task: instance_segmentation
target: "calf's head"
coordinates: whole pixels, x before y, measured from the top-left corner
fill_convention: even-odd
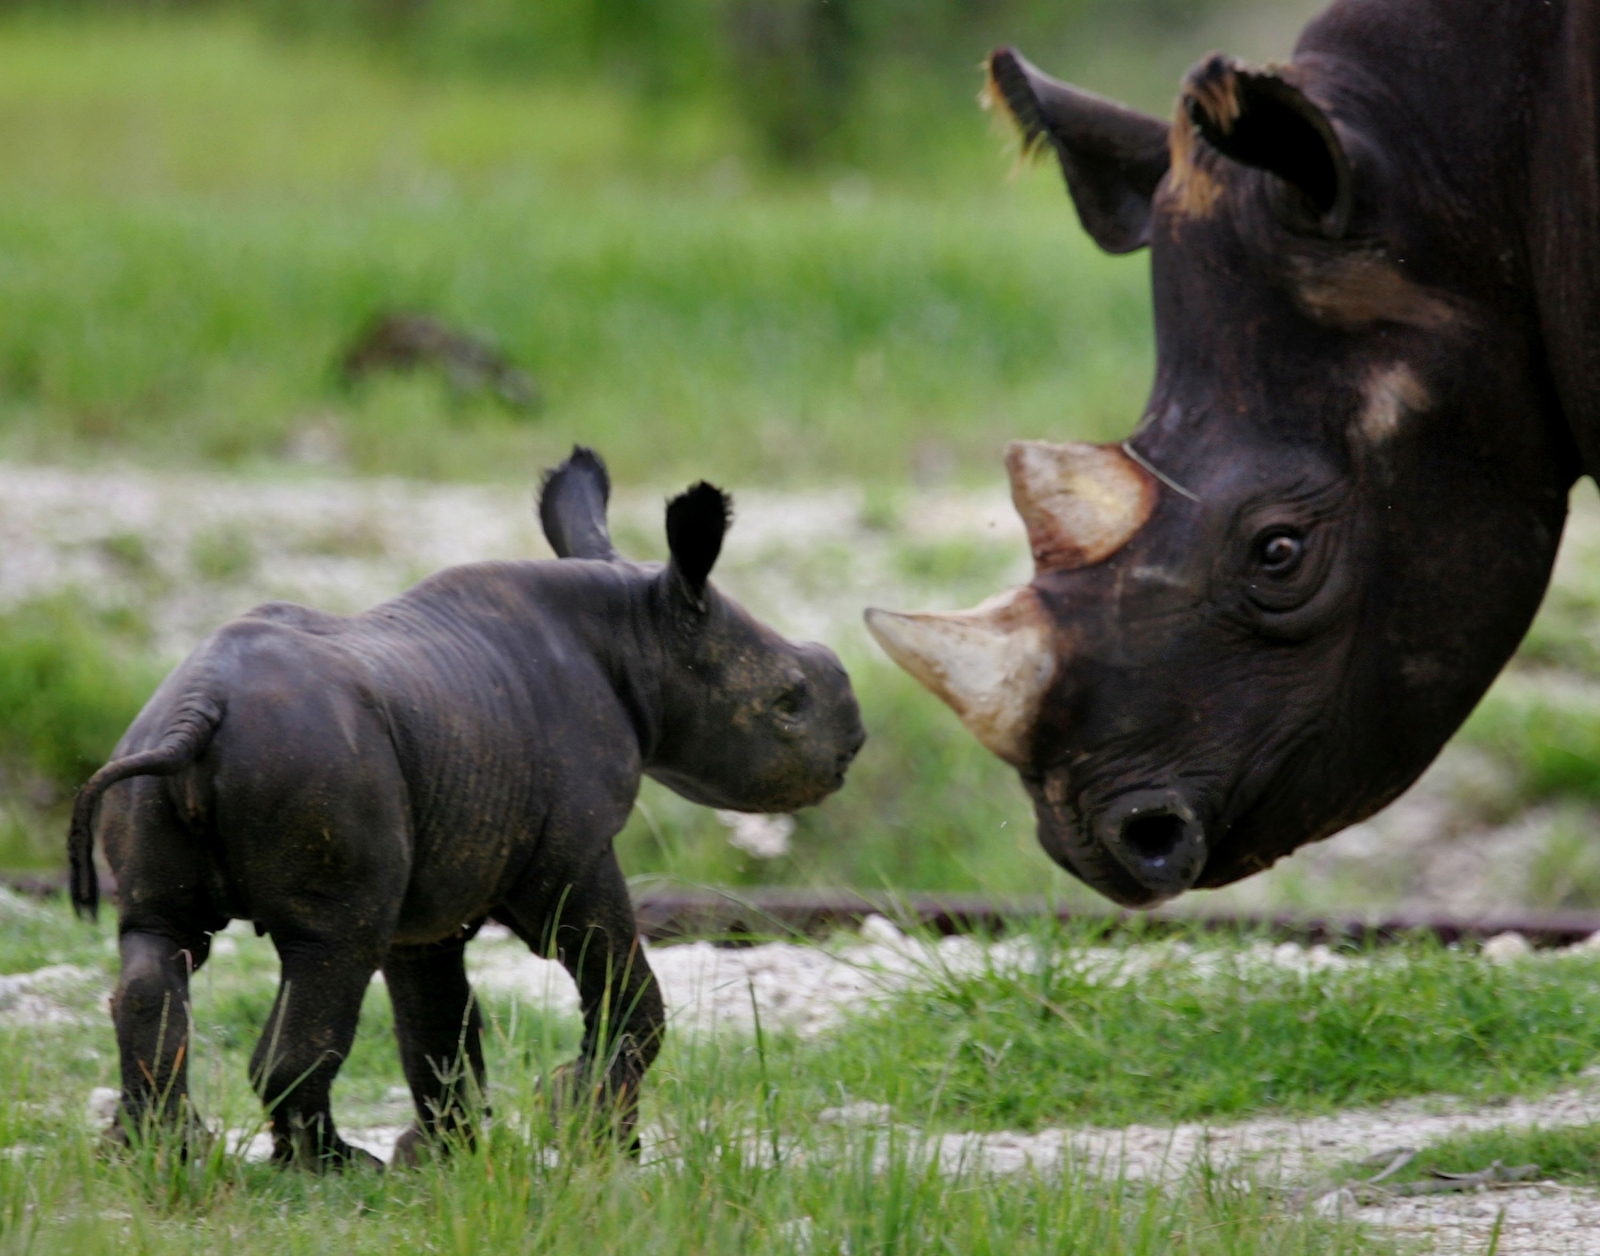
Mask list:
[[[614,551],[605,521],[610,482],[599,456],[582,447],[545,478],[540,500],[541,523],[557,555],[620,564],[642,576],[636,623],[630,626],[650,660],[642,671],[653,691],[639,701],[654,712],[656,723],[646,757],[646,772],[694,802],[726,809],[773,813],[815,804],[839,788],[865,737],[850,680],[834,652],[820,644],[791,642],[752,616],[708,581],[732,517],[731,499],[718,488],[701,481],[667,503],[665,528],[671,558],[667,564],[628,564]]]
[[[1031,145],[1054,149],[1086,230],[1109,252],[1151,247],[1158,370],[1142,422],[1128,442],[1103,446],[1017,441],[1005,450],[1014,502],[1027,528],[1036,567],[1031,583],[960,614],[867,614],[869,628],[892,657],[949,704],[985,745],[1017,768],[1034,802],[1043,846],[1072,873],[1124,905],[1152,905],[1193,886],[1222,886],[1375,811],[1415,779],[1474,704],[1525,632],[1549,575],[1576,460],[1551,410],[1512,244],[1466,216],[1436,150],[1451,153],[1447,124],[1428,134],[1395,134],[1395,118],[1423,126],[1388,96],[1375,103],[1329,58],[1267,74],[1215,56],[1190,75],[1172,126],[1052,81],[1007,49],[990,59],[990,93]]]

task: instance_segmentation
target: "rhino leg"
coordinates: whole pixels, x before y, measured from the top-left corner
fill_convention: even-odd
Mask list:
[[[465,974],[465,936],[459,936],[432,945],[392,946],[382,967],[392,1004],[402,1065],[416,1105],[418,1121],[396,1144],[394,1165],[414,1164],[429,1147],[439,1148],[439,1135],[451,1135],[472,1141],[471,1115],[482,1108],[485,1080],[481,1015]]]
[[[328,1101],[333,1081],[355,1038],[364,993],[389,948],[410,876],[406,786],[386,727],[359,685],[321,661],[265,652],[235,683],[226,718],[209,753],[218,760],[214,810],[222,863],[255,924],[269,933],[281,963],[281,986],[250,1064],[250,1079],[271,1117],[275,1161],[321,1170],[378,1162],[338,1137]]]
[[[101,808],[101,827],[108,855],[120,882],[119,936],[120,976],[110,1005],[120,1054],[122,1097],[118,1115],[106,1137],[121,1145],[158,1128],[181,1129],[186,1146],[204,1131],[191,1106],[187,1080],[190,1045],[189,980],[208,958],[211,931],[227,923],[204,894],[206,859],[192,831],[174,813],[161,781],[145,778],[112,787]]]
[[[639,945],[634,914],[626,882],[613,852],[608,848],[582,884],[569,886],[555,920],[532,918],[509,899],[502,908],[524,940],[553,939],[556,956],[577,982],[586,1031],[578,1059],[558,1071],[548,1087],[558,1115],[564,1110],[597,1116],[602,1134],[615,1133],[630,1150],[637,1152],[636,1126],[639,1085],[660,1047],[666,1015],[659,988]]]
[[[317,934],[273,928],[273,939],[281,961],[281,981],[277,997],[251,1061],[250,1078],[271,1115],[275,1163],[297,1163],[316,1170],[337,1169],[352,1164],[378,1165],[376,1158],[344,1141],[335,1130],[330,1104],[331,1086],[355,1036],[363,996],[384,950],[375,938],[340,937],[333,931]]]
[[[189,1034],[189,981],[192,970],[204,960],[208,943],[203,933],[187,940],[188,946],[166,934],[134,930],[124,932],[120,938],[121,974],[112,1004],[121,1061],[123,1094],[118,1118],[107,1134],[111,1141],[123,1144],[155,1127],[182,1128],[185,1140],[202,1129],[190,1105],[187,1082]]]

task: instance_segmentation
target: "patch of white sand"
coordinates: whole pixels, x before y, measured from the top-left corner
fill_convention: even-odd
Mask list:
[[[806,1038],[824,1034],[888,996],[930,984],[942,975],[959,976],[1024,967],[1034,956],[1034,942],[1022,937],[987,943],[960,935],[930,943],[908,937],[882,916],[870,916],[856,935],[837,938],[828,944],[775,942],[746,947],[721,947],[705,941],[643,948],[659,984],[674,1032],[752,1032],[758,1013],[764,1029],[793,1031]],[[1175,941],[1132,947],[1085,947],[1065,957],[1095,980],[1118,984],[1133,980],[1156,965],[1185,964],[1200,978],[1225,966],[1305,972],[1345,966],[1353,961],[1323,946],[1259,943],[1235,953]],[[476,987],[490,994],[515,997],[557,1014],[577,1015],[577,993],[569,976],[557,963],[537,957],[501,926],[487,925],[468,952],[469,973]]]
[[[22,974],[0,975],[0,1023],[9,1026],[26,1026],[80,1024],[91,1020],[85,1006],[106,992],[105,973],[64,963],[51,965]]]

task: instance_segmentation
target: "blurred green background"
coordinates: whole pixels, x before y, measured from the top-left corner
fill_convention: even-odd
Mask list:
[[[1225,18],[1244,42],[1283,52],[1301,5],[1240,11],[1184,0],[386,0],[267,0],[259,5],[110,3],[6,6],[0,39],[0,454],[27,459],[132,459],[155,467],[216,466],[254,471],[290,460],[308,427],[330,440],[342,469],[441,478],[521,478],[580,438],[605,448],[622,479],[711,474],[760,483],[815,484],[837,478],[986,477],[1004,435],[1120,433],[1135,419],[1150,363],[1145,263],[1101,258],[1083,238],[1053,173],[1008,180],[1007,140],[974,109],[982,53],[1013,38],[1050,67],[1165,114],[1180,71]],[[368,317],[390,309],[420,310],[485,336],[538,381],[544,406],[532,417],[423,378],[342,388],[334,364]]]

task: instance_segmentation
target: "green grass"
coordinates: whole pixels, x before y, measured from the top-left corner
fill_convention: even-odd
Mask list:
[[[106,758],[161,677],[161,670],[148,656],[140,622],[122,613],[98,613],[73,597],[32,602],[0,615],[0,867],[53,866],[63,861],[66,800]]]
[[[1103,1185],[1083,1180],[993,1180],[972,1173],[946,1176],[905,1147],[864,1140],[772,1170],[739,1164],[739,1113],[725,1091],[715,1093],[682,1158],[643,1169],[574,1154],[550,1168],[521,1140],[493,1135],[478,1153],[460,1156],[446,1167],[392,1178],[363,1174],[328,1180],[223,1162],[186,1175],[138,1162],[128,1167],[97,1163],[81,1137],[39,1161],[0,1165],[0,1197],[12,1203],[0,1233],[15,1249],[68,1254],[209,1253],[222,1241],[236,1253],[389,1252],[672,1253],[950,1252],[1133,1256],[1173,1253],[1287,1256],[1389,1252],[1393,1246],[1344,1223],[1279,1212],[1261,1197],[1196,1173],[1195,1183],[1166,1193],[1136,1184]]]
[[[1085,930],[1047,930],[1029,939],[1045,962],[941,980],[928,992],[901,997],[819,1042],[768,1031],[763,1042],[673,1034],[644,1092],[650,1151],[637,1169],[585,1151],[542,1126],[535,1077],[574,1049],[577,1026],[497,998],[488,1001],[490,1097],[500,1120],[477,1151],[413,1174],[317,1179],[220,1156],[185,1167],[144,1157],[109,1161],[95,1152],[80,1113],[87,1090],[114,1078],[114,1045],[102,1005],[84,995],[85,1024],[0,1027],[0,1080],[11,1100],[0,1114],[0,1166],[0,1251],[195,1253],[222,1240],[241,1253],[340,1250],[762,1252],[867,1251],[1192,1253],[1375,1252],[1390,1248],[1349,1224],[1315,1217],[1196,1163],[1179,1184],[1158,1187],[1083,1172],[991,1177],[971,1167],[948,1178],[932,1170],[919,1132],[1303,1112],[1441,1091],[1479,1097],[1541,1090],[1568,1079],[1600,1051],[1592,1006],[1596,961],[1566,958],[1493,968],[1474,955],[1415,942],[1306,977],[1275,974],[1241,941],[1196,934],[1188,957],[1130,945],[1122,956],[1145,959],[1128,981],[1085,982],[1071,971],[1096,936]],[[238,1130],[260,1125],[244,1069],[269,1001],[276,967],[266,941],[230,933],[236,952],[216,957],[195,979],[194,1079],[202,1112]],[[1449,1140],[1426,1150],[1417,1165],[1474,1170],[1498,1158],[1576,1181],[1594,1178],[1597,1136],[1584,1129],[1504,1132]],[[401,1119],[387,1092],[400,1083],[383,990],[374,986],[334,1100],[347,1127]],[[79,926],[57,904],[8,919],[1,967],[24,969],[49,961],[108,967],[111,925]],[[819,1121],[822,1109],[861,1100],[891,1103],[901,1124],[892,1131]]]
[[[1023,1128],[1073,1121],[1115,1125],[1159,1114],[1175,1119],[1228,1118],[1269,1110],[1309,1113],[1433,1092],[1489,1097],[1567,1081],[1600,1055],[1600,1017],[1595,1016],[1599,964],[1567,957],[1504,969],[1487,964],[1474,954],[1422,942],[1370,955],[1346,967],[1306,973],[1272,969],[1248,954],[1201,942],[1195,955],[1162,947],[1128,947],[1108,954],[1131,966],[1126,983],[1111,978],[1116,965],[1085,965],[1056,935],[1029,964],[952,975],[847,1035],[837,1052],[837,1077],[855,1095],[890,1103],[909,1120],[940,1112],[946,1120],[984,1128]]]
[[[128,626],[105,618],[70,598],[31,603],[0,617],[0,749],[27,760],[35,770],[64,787],[75,785],[101,764],[160,677],[153,666],[137,653],[137,644],[128,642]]]
[[[1008,190],[1003,156],[969,173],[963,194],[904,184],[835,204],[830,177],[751,182],[715,117],[645,110],[595,90],[410,80],[358,55],[271,43],[242,22],[208,21],[0,23],[0,453],[35,458],[130,457],[156,465],[281,466],[312,427],[350,470],[432,477],[522,478],[579,439],[606,449],[618,479],[662,481],[702,475],[793,484],[843,476],[900,482],[917,473],[992,479],[999,445],[1013,435],[1112,435],[1130,428],[1150,365],[1146,265],[1097,255],[1048,171]],[[332,369],[345,345],[376,309],[417,308],[488,334],[537,377],[548,404],[534,420],[485,400],[457,399],[428,377],[342,391]]]
[[[1180,1184],[1162,1187],[1068,1172],[995,1178],[972,1168],[948,1176],[935,1170],[914,1130],[878,1131],[818,1122],[819,1111],[854,1096],[839,1065],[856,1047],[768,1033],[763,1054],[750,1040],[673,1037],[647,1084],[645,1118],[655,1132],[643,1167],[618,1163],[545,1132],[562,1154],[553,1160],[521,1133],[523,1117],[541,1130],[534,1078],[573,1049],[576,1027],[497,1000],[489,1004],[490,1097],[501,1119],[477,1151],[412,1174],[319,1179],[220,1156],[187,1165],[146,1155],[111,1161],[97,1153],[81,1116],[84,1095],[114,1078],[114,1046],[103,1007],[84,995],[82,1025],[8,1025],[0,1030],[0,1081],[9,1099],[0,1116],[0,1180],[0,1251],[200,1253],[223,1243],[238,1253],[410,1250],[468,1252],[851,1252],[1196,1253],[1376,1253],[1392,1249],[1348,1223],[1280,1210],[1271,1197],[1195,1166]],[[266,942],[232,934],[237,952],[214,960],[195,979],[194,1078],[202,1112],[240,1130],[258,1127],[258,1111],[244,1084],[245,1062],[266,1011],[274,965]],[[399,1080],[382,989],[372,988],[357,1045],[342,1072],[334,1103],[347,1125],[397,1117],[384,1095]],[[34,945],[33,965],[62,955],[63,928],[80,935],[71,962],[104,965],[112,926],[74,926],[57,905],[8,922],[10,946]],[[903,1005],[901,1042],[943,1039],[943,1020],[915,1001]],[[949,1124],[966,1115],[955,1105],[930,1115]],[[1158,1120],[1167,1109],[1156,1103],[1145,1114]],[[779,1164],[766,1152],[777,1138]]]
[[[1519,684],[1513,677],[1495,687],[1468,720],[1461,735],[1465,741],[1489,750],[1510,767],[1515,774],[1518,797],[1527,803],[1565,797],[1600,801],[1600,705],[1582,685],[1551,683],[1536,685]]]
[[[1410,1164],[1383,1183],[1396,1185],[1428,1178],[1432,1169],[1455,1173],[1477,1172],[1500,1160],[1507,1168],[1527,1164],[1539,1165],[1539,1177],[1583,1184],[1600,1183],[1600,1126],[1580,1125],[1561,1127],[1505,1127],[1451,1136],[1423,1146]]]

